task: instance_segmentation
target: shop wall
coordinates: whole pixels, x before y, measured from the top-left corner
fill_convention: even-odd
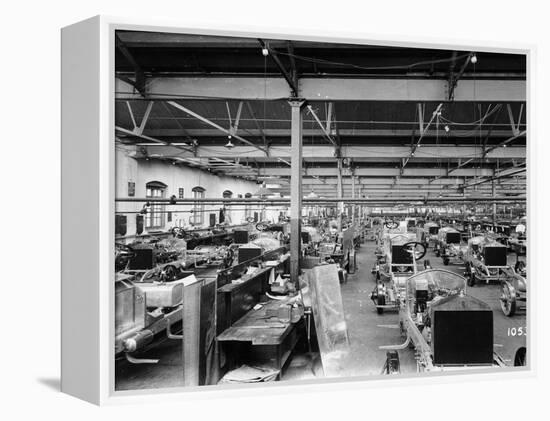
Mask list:
[[[183,189],[183,198],[193,198],[193,188],[199,186],[205,189],[205,198],[221,198],[227,189],[233,193],[233,198],[244,197],[246,193],[254,194],[260,186],[254,182],[223,176],[217,176],[204,171],[153,159],[148,160],[132,158],[133,147],[117,146],[116,155],[116,198],[128,198],[130,193],[128,183],[135,183],[134,198],[146,198],[146,184],[153,181],[160,182],[166,185],[164,197],[169,198],[173,195],[179,198],[180,189]],[[163,214],[164,222],[163,232],[174,226],[192,227],[190,221],[191,213],[181,211],[189,211],[192,206],[172,205],[165,205],[165,212],[171,212],[171,222],[167,213]],[[116,202],[116,211],[121,212],[127,216],[127,231],[126,236],[130,237],[136,235],[136,213],[142,209],[143,203]],[[244,223],[245,217],[244,205],[234,204],[229,207],[229,215],[232,224]],[[204,205],[206,212],[204,213],[203,224],[195,227],[208,227],[210,213],[216,213],[216,222],[219,222],[219,211],[222,205]],[[279,211],[267,209],[265,213],[265,218],[273,221],[277,220]],[[261,213],[259,206],[254,205],[250,207],[252,216],[256,212]]]

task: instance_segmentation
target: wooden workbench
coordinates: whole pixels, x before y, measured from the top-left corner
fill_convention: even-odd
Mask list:
[[[297,327],[298,323],[282,322],[276,317],[266,318],[267,310],[275,310],[287,301],[274,300],[264,304],[259,310],[252,309],[216,338],[222,351],[221,366],[225,366],[225,369],[230,370],[243,363],[254,364],[259,364],[281,370],[298,341]]]

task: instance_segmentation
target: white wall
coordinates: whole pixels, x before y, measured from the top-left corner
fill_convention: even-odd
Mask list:
[[[179,188],[184,188],[184,198],[193,198],[192,189],[197,186],[205,188],[205,198],[221,198],[224,191],[229,190],[233,192],[233,197],[237,198],[240,193],[243,198],[247,192],[253,194],[261,187],[254,182],[225,176],[217,176],[201,170],[152,159],[147,161],[142,159],[138,160],[131,157],[133,147],[117,145],[116,156],[116,198],[128,198],[128,182],[135,182],[135,198],[146,198],[146,183],[153,181],[158,181],[166,184],[165,198],[169,198],[173,195],[179,198]],[[172,222],[167,222],[167,214],[162,214],[165,222],[163,230],[166,230],[176,225],[189,226],[189,219],[192,214],[187,212],[185,213],[172,213]],[[236,204],[231,206],[234,210],[230,210],[231,222],[234,224],[243,222],[245,217],[244,204]],[[134,212],[142,209],[143,203],[116,202],[116,212]],[[221,205],[205,205],[204,222],[203,227],[208,226],[210,213],[215,213],[217,222]],[[136,232],[136,213],[127,213],[127,236],[133,236]],[[166,205],[166,211],[188,211],[193,207],[178,205]],[[266,214],[266,219],[277,220],[278,211],[267,209]],[[252,205],[252,216],[256,210],[260,215],[259,205]]]

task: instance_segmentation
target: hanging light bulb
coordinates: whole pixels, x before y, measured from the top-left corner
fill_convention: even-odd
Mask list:
[[[476,54],[474,54],[472,55],[470,60],[472,64],[476,64],[477,62],[477,58]]]
[[[450,129],[448,125],[445,125],[444,128],[445,132],[449,133],[448,132],[450,131]]]
[[[230,149],[234,147],[234,145],[231,141],[231,140],[230,136],[229,139],[225,146],[226,148]]]
[[[268,56],[269,52],[267,48],[268,47],[263,47],[262,50],[262,55],[265,56],[263,57]]]

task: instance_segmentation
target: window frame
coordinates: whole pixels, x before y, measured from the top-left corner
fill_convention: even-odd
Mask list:
[[[144,223],[144,228],[147,230],[155,230],[164,228],[166,223],[165,219],[165,206],[161,204],[152,204],[148,209]],[[167,190],[167,185],[158,181],[153,181],[146,183],[146,198],[151,200],[164,198]]]
[[[204,218],[205,208],[204,203],[198,202],[193,202],[193,211],[192,216],[190,219],[190,224],[194,226],[200,226],[204,224]],[[205,198],[206,189],[200,186],[195,186],[192,190],[194,200],[195,199],[201,199]]]

